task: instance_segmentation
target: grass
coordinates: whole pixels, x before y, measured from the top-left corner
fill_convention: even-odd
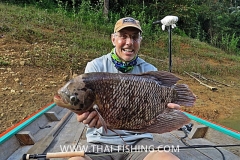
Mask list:
[[[1,58],[3,57],[0,57],[0,58],[0,66],[8,66],[10,63],[7,61]]]
[[[114,22],[119,18],[119,15],[111,15],[108,22],[102,17],[101,10],[86,10],[88,4],[84,4],[78,13],[69,14],[60,7],[56,12],[51,12],[45,9],[40,9],[33,6],[27,6],[23,7],[0,3],[0,16],[2,17],[0,25],[0,34],[6,35],[5,41],[18,40],[31,44],[31,48],[17,47],[24,53],[23,58],[30,58],[27,63],[28,65],[41,67],[64,68],[71,68],[76,71],[84,68],[87,62],[94,58],[110,52],[113,47],[110,40],[110,35],[114,26]],[[172,69],[174,73],[183,74],[184,71],[191,72],[198,72],[207,75],[217,75],[221,76],[228,75],[240,75],[240,57],[235,54],[228,54],[219,49],[197,40],[179,36],[175,34],[173,29],[172,44],[173,67]],[[160,70],[168,70],[168,32],[164,32],[159,29],[154,31],[149,29],[149,24],[143,24],[146,28],[148,34],[143,36],[142,46],[139,54],[146,60],[155,65]],[[8,61],[1,57],[0,62],[0,66],[9,65]]]

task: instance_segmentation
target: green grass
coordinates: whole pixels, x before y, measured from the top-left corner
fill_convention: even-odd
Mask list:
[[[23,7],[0,3],[0,16],[2,17],[0,25],[0,34],[6,35],[5,41],[10,42],[13,40],[23,41],[33,46],[29,48],[19,45],[17,49],[23,52],[23,58],[30,58],[26,64],[39,67],[66,68],[71,68],[74,70],[82,70],[85,66],[87,62],[94,58],[110,52],[113,47],[110,38],[115,22],[120,16],[111,14],[108,22],[102,16],[101,9],[87,9],[88,4],[84,4],[77,12],[72,13],[65,11],[63,7],[58,8],[54,11],[50,11],[46,9],[40,9],[33,6],[27,6]],[[172,39],[172,45],[173,67],[172,69],[174,73],[183,74],[184,71],[191,72],[198,72],[207,75],[217,75],[221,76],[228,75],[240,75],[240,57],[235,54],[226,53],[205,43],[187,37],[183,37],[176,35],[173,30]],[[146,60],[158,67],[159,70],[168,70],[168,33],[160,30],[160,25],[158,30],[151,30],[150,24],[143,24],[143,31],[145,28],[148,32],[143,34],[143,40],[141,49],[139,54]],[[9,63],[1,58],[0,65],[8,65]],[[135,15],[140,18],[141,15]]]
[[[0,66],[6,66],[10,65],[10,62],[9,62],[5,60],[1,57],[0,58]]]

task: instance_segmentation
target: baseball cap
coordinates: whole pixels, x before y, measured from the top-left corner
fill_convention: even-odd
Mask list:
[[[124,17],[126,18],[119,19],[116,23],[114,29],[114,33],[119,31],[124,28],[129,27],[133,27],[139,29],[142,33],[141,25],[140,27],[140,23],[139,21],[134,19],[135,18],[129,17]]]

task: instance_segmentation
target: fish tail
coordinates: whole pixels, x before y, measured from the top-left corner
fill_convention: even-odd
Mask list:
[[[173,102],[183,106],[189,107],[193,106],[196,100],[196,96],[192,93],[186,84],[176,84],[174,87],[174,89],[177,93],[177,99]]]

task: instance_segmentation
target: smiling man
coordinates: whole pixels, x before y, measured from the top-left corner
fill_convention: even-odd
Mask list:
[[[111,36],[111,40],[114,47],[111,52],[101,57],[95,59],[88,63],[85,69],[85,73],[94,72],[126,73],[141,73],[151,71],[157,71],[157,68],[138,57],[138,53],[142,39],[142,30],[139,21],[134,19],[135,18],[127,17],[121,19],[117,21],[114,28],[114,32]],[[92,112],[86,112],[82,114],[77,116],[78,121],[88,125],[88,127],[86,135],[88,144],[87,149],[92,152],[99,149],[106,148],[116,149],[123,148],[126,144],[131,148],[135,148],[145,146],[157,147],[162,144],[153,140],[153,135],[149,133],[140,133],[124,130],[107,130],[107,134],[102,126],[96,111]],[[148,159],[155,160],[159,159],[163,160],[170,159],[177,160],[178,158],[172,154],[168,152],[161,151],[157,152],[146,152],[127,152],[123,153],[113,154],[99,156],[87,157],[89,156],[81,157],[77,157],[71,158],[71,160],[92,159],[130,159],[134,159],[138,160],[143,159],[147,160]],[[171,103],[169,102],[168,107],[173,108],[179,108],[179,105]]]
[[[140,26],[139,21],[135,20],[132,18],[124,18],[117,21],[117,22],[114,29],[114,33],[112,35],[112,42],[115,47],[115,54],[124,62],[128,63],[137,59],[137,54],[140,48],[140,44],[142,39],[141,35],[142,31]]]

